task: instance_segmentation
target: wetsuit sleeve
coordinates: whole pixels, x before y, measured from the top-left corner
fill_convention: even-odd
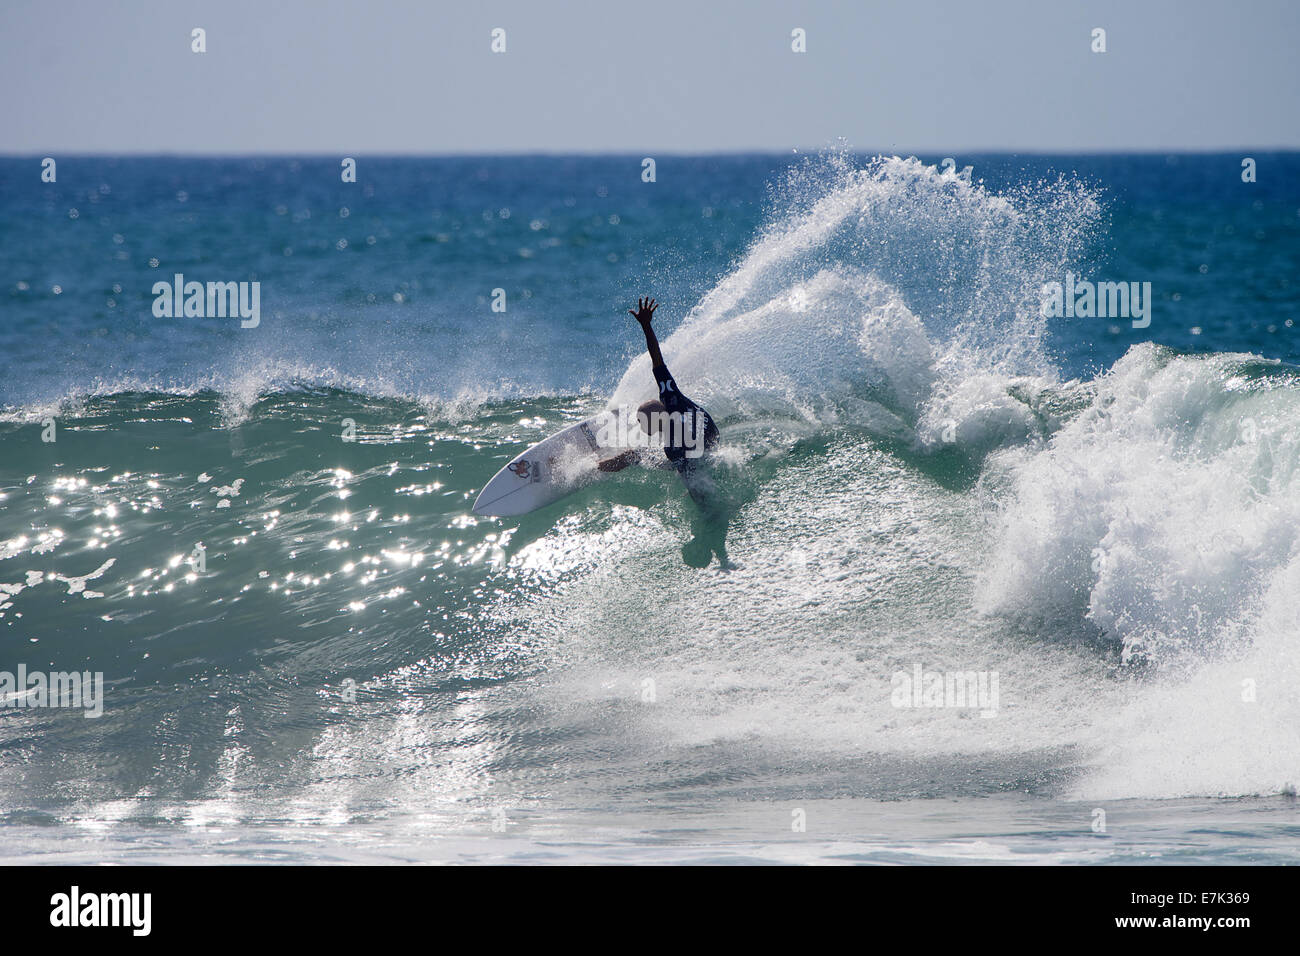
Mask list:
[[[652,371],[658,387],[660,400],[668,411],[677,410],[683,403],[683,397],[666,365],[660,364],[653,367]]]

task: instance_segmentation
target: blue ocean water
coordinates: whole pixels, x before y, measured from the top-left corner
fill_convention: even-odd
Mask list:
[[[1242,182],[1242,155],[870,157],[866,155],[659,157],[654,182],[643,182],[641,157],[359,158],[357,183],[341,182],[338,158],[60,157],[56,183],[41,182],[40,157],[0,159],[0,670],[103,672],[103,715],[10,704],[0,711],[0,823],[5,859],[1295,862],[1300,741],[1299,329],[1300,154],[1254,152],[1258,181]],[[523,519],[480,519],[469,510],[476,491],[522,447],[606,405],[634,405],[654,390],[628,306],[647,293],[663,303],[656,322],[677,381],[720,422],[729,510],[721,524],[703,519],[669,472],[634,469]],[[1150,320],[1042,315],[1043,286],[1069,273],[1081,280],[1151,284]],[[154,316],[155,282],[259,282],[260,318]],[[942,674],[996,673],[999,698],[987,719],[969,708],[901,705],[893,690],[915,668]],[[692,537],[724,542],[729,561],[695,569],[682,555]]]

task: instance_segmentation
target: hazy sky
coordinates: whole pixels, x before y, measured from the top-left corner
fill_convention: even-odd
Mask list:
[[[12,154],[75,152],[324,153],[351,154],[545,151],[678,152],[819,147],[842,140],[855,149],[900,152],[1139,150],[1300,147],[1300,0],[1119,0],[821,0],[817,2],[682,0],[623,2],[386,0],[321,2],[305,0],[0,0],[0,152]],[[192,28],[206,28],[207,53],[190,52]],[[507,53],[489,51],[494,27],[506,29]],[[791,30],[806,30],[807,53],[791,52]],[[1094,27],[1106,29],[1107,53],[1091,52]]]

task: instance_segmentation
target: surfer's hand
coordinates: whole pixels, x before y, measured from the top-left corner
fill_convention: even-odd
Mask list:
[[[650,323],[654,312],[657,307],[657,301],[652,298],[646,297],[638,299],[638,306],[636,310],[629,309],[629,314],[633,315],[639,323],[644,326]]]

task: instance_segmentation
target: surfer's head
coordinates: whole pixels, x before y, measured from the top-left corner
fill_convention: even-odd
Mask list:
[[[644,402],[638,407],[637,420],[642,430],[648,435],[654,435],[660,432],[667,410],[661,401],[656,399]]]

